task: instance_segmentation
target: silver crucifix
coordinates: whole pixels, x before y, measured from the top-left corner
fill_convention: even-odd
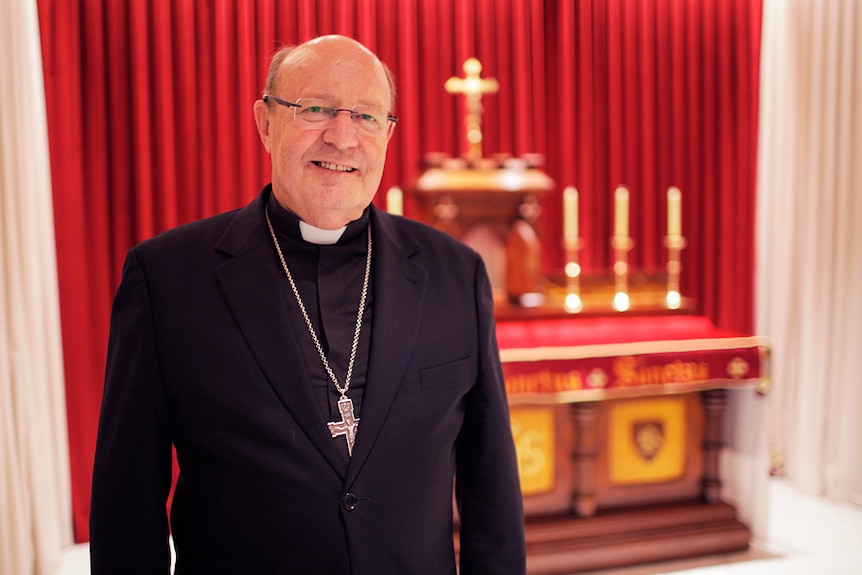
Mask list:
[[[338,402],[338,407],[342,420],[326,423],[329,429],[333,438],[344,435],[347,441],[348,453],[352,458],[352,450],[354,445],[359,423],[359,419],[355,418],[352,400],[343,395]]]

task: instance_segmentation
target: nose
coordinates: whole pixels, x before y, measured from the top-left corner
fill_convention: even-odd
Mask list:
[[[338,110],[334,117],[328,122],[323,134],[323,140],[327,143],[334,146],[339,149],[348,149],[357,146],[359,140],[356,126],[350,115],[350,110]]]

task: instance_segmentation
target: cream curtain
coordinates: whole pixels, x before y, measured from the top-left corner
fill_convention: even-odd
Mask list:
[[[60,564],[62,547],[72,543],[71,512],[65,404],[50,174],[39,30],[36,0],[0,0],[0,573],[22,575],[53,573]]]
[[[858,0],[764,0],[761,79],[757,236],[757,331],[772,340],[774,389],[770,397],[770,440],[787,477],[805,492],[862,503],[862,459],[858,445],[862,434],[862,3]]]

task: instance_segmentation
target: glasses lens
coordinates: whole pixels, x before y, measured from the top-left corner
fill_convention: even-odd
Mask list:
[[[364,132],[372,134],[385,133],[388,128],[388,114],[385,110],[367,106],[356,106],[351,109],[337,107],[323,101],[308,99],[301,99],[296,101],[301,107],[295,109],[295,116],[311,123],[320,124],[332,121],[341,112],[347,113],[357,128]]]
[[[387,116],[386,112],[379,109],[370,108],[362,106],[356,106],[353,110],[351,116],[356,124],[362,129],[368,132],[376,133],[385,131],[386,127],[386,120]]]
[[[297,100],[301,107],[295,109],[295,113],[300,117],[308,122],[317,123],[328,121],[335,117],[337,113],[334,108],[328,106],[321,102],[310,100]]]

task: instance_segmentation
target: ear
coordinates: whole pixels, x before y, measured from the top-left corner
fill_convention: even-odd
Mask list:
[[[253,113],[254,112],[255,121],[261,141],[267,151],[267,152],[271,152],[270,118],[270,110],[266,103],[261,98],[254,103]]]

